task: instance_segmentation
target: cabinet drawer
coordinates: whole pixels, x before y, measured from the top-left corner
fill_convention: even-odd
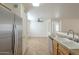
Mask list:
[[[58,50],[60,50],[63,54],[68,55],[69,53],[68,49],[59,44],[58,46]]]

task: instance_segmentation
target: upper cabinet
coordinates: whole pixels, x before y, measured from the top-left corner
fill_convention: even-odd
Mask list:
[[[3,5],[4,5],[12,10],[13,8],[13,4],[9,3],[3,3]]]
[[[11,9],[11,11],[19,16],[21,16],[21,12],[22,8],[21,10],[21,4],[19,2],[18,4],[12,3],[3,3],[3,5],[10,9]]]

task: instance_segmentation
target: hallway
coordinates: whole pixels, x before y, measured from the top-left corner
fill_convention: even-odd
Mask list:
[[[48,48],[48,38],[29,38],[27,43],[27,47],[26,50],[25,55],[50,55]]]

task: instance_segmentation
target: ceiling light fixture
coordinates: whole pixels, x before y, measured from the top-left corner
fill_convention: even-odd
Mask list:
[[[33,6],[38,7],[40,3],[32,3]]]

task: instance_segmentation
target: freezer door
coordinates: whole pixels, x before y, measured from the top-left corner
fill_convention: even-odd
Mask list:
[[[22,53],[22,20],[19,16],[15,15],[15,54],[17,54],[21,55]]]
[[[0,54],[12,54],[12,30],[13,26],[12,28],[13,24],[12,26],[13,22],[13,14],[6,10],[2,7],[0,5]]]

